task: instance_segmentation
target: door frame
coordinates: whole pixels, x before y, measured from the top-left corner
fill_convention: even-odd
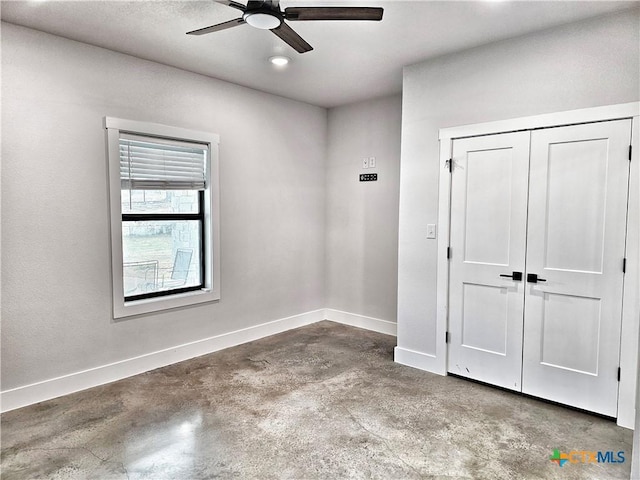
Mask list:
[[[623,295],[622,326],[620,359],[621,375],[618,392],[618,410],[617,425],[634,429],[636,414],[636,384],[639,371],[638,364],[638,348],[640,341],[640,229],[637,219],[640,215],[640,102],[628,103],[575,110],[476,124],[439,129],[440,154],[439,161],[441,172],[439,183],[437,293],[435,374],[447,375],[448,345],[445,340],[448,329],[449,285],[449,260],[446,253],[450,243],[451,177],[449,170],[453,141],[461,138],[596,122],[623,119],[632,119],[632,154],[629,186],[630,190],[626,240],[626,270]]]

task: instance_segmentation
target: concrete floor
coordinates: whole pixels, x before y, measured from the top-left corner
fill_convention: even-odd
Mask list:
[[[367,478],[580,479],[629,478],[632,432],[616,426],[614,422],[456,378],[438,376],[392,363],[395,338],[328,322],[323,322],[177,364],[124,380],[3,414],[2,419],[2,479],[136,479],[285,478],[308,479]],[[626,462],[616,464],[554,464],[548,459],[554,450],[625,451]]]

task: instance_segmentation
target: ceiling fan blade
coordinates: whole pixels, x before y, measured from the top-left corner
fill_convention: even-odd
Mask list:
[[[243,5],[239,3],[232,0],[213,0],[215,1],[222,4],[235,8],[243,12],[245,11],[246,7]]]
[[[299,53],[304,53],[313,50],[313,47],[310,45],[292,29],[284,22],[277,28],[270,30],[275,34],[293,48]]]
[[[383,8],[375,7],[289,7],[284,10],[285,19],[293,21],[339,20],[358,20],[381,21],[383,14]]]
[[[188,32],[187,31],[187,35],[201,35],[210,33],[231,28],[240,25],[244,24],[246,22],[242,18],[238,18],[233,20],[210,26]]]

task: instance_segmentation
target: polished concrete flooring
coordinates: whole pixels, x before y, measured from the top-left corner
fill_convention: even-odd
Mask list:
[[[55,479],[331,479],[350,478],[411,479],[425,478],[474,479],[629,478],[632,432],[617,426],[612,421],[456,378],[438,376],[392,363],[395,338],[329,322],[322,322],[103,386],[2,414],[2,476],[3,480],[40,478]],[[626,463],[565,464],[562,468],[548,459],[554,450],[625,451]]]

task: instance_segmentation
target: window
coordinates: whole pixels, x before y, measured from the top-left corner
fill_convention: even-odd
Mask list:
[[[116,119],[107,117],[106,121],[109,161],[114,318],[124,317],[219,299],[218,169],[217,154],[218,139],[216,135],[159,125]]]

